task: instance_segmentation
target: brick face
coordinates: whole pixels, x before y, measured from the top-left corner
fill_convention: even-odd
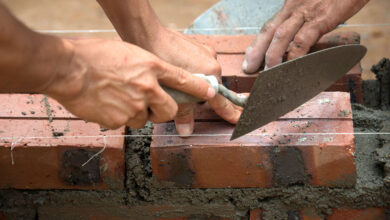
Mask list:
[[[124,219],[137,220],[182,220],[201,219],[224,220],[229,220],[228,216],[235,216],[235,209],[230,205],[207,205],[201,206],[179,205],[174,206],[154,205],[149,205],[147,206],[88,206],[74,207],[70,206],[60,207],[55,206],[41,207],[38,210],[38,216],[40,220],[65,219],[96,220],[120,220]]]
[[[302,210],[298,211],[287,211],[288,219],[312,220],[385,220],[389,219],[387,212],[388,209],[379,207],[370,207],[372,208],[357,209],[345,208],[333,209],[331,214],[324,218],[320,216],[314,208],[306,208]],[[250,210],[250,220],[257,220],[261,219],[262,211],[261,209]]]
[[[154,176],[159,180],[173,182],[180,187],[209,188],[240,187],[262,187],[283,186],[291,184],[308,184],[322,186],[351,187],[356,183],[356,172],[353,157],[354,150],[352,117],[348,93],[330,92],[332,93],[323,93],[276,121],[272,122],[249,134],[233,141],[229,141],[234,126],[225,122],[212,120],[207,122],[207,113],[195,125],[195,134],[203,136],[195,136],[185,139],[174,136],[153,137],[151,147],[151,157]],[[154,134],[176,134],[172,123],[155,124]],[[314,135],[323,131],[334,134],[325,135]],[[351,133],[349,134],[335,135],[334,133]]]
[[[124,135],[124,128],[112,131],[102,131],[98,124],[84,122],[69,113],[55,101],[39,95],[0,95],[1,104],[0,119],[0,171],[2,178],[0,178],[0,188],[33,189],[122,189],[124,182],[124,137],[107,137],[105,150],[84,166],[81,165],[105,147],[103,136]]]
[[[250,212],[250,216],[249,220],[262,220],[262,211],[261,209],[257,209],[255,210],[251,210]]]
[[[329,216],[326,217],[326,220],[340,220],[344,219],[353,220],[384,220],[389,218],[390,216],[386,216],[385,209],[383,208],[374,208],[358,209],[354,209],[343,208],[339,209],[333,209],[333,213]]]

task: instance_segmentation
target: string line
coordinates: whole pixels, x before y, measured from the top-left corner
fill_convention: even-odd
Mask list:
[[[177,134],[166,134],[152,135],[154,134],[148,135],[134,135],[128,134],[130,135],[95,135],[87,136],[89,135],[83,136],[62,136],[58,137],[46,136],[37,136],[15,137],[0,137],[0,140],[13,140],[18,137],[20,140],[13,142],[11,147],[17,143],[21,142],[21,139],[50,139],[73,138],[104,138],[102,139],[111,138],[122,138],[131,137],[135,138],[150,137],[181,137]],[[245,136],[276,136],[274,135],[283,136],[311,136],[342,135],[390,135],[390,132],[361,132],[339,133],[334,133],[330,132],[328,133],[272,133],[252,134],[248,134]],[[229,137],[233,134],[193,134],[188,137],[222,137],[227,136]]]
[[[83,167],[87,164],[94,158],[103,152],[104,152],[104,149],[105,151],[107,145],[106,136],[103,136],[103,139],[104,145],[102,149],[92,156],[84,163],[80,166]]]
[[[80,29],[67,29],[69,30],[64,29],[62,30],[36,30],[39,32],[44,33],[61,34],[82,33],[116,33],[116,29]],[[231,27],[227,28],[192,28],[188,30],[195,31],[212,31],[233,30],[259,30],[262,28],[260,27]],[[390,23],[379,23],[377,24],[342,24],[338,25],[338,28],[347,27],[386,27],[386,26],[390,27]],[[186,30],[187,29],[177,28],[173,28],[173,30],[182,32]]]

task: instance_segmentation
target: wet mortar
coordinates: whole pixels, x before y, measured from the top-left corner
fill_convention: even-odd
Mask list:
[[[176,207],[189,206],[188,213],[195,212],[202,206],[202,215],[191,215],[191,219],[204,219],[210,217],[228,217],[234,219],[248,219],[251,209],[263,208],[263,219],[287,219],[295,216],[298,210],[305,208],[315,208],[322,217],[332,213],[332,208],[345,207],[354,208],[377,207],[390,207],[390,187],[388,183],[390,168],[390,135],[362,134],[372,132],[390,132],[390,112],[379,109],[384,106],[378,102],[373,108],[358,104],[353,104],[352,109],[354,123],[355,137],[355,159],[357,174],[357,184],[352,188],[338,188],[316,187],[305,184],[306,180],[304,176],[287,187],[283,186],[284,181],[280,178],[281,186],[269,188],[219,189],[188,189],[178,188],[168,183],[159,183],[152,175],[152,169],[150,161],[150,137],[127,137],[126,142],[126,169],[125,190],[111,191],[46,190],[0,190],[0,210],[4,210],[12,216],[24,219],[40,217],[39,207],[62,206],[98,206],[100,210],[109,212],[114,207],[131,207],[147,205],[166,205]],[[153,127],[151,123],[139,130],[129,129],[127,134],[134,134],[151,135]],[[173,217],[182,216],[182,211],[180,207],[177,211],[157,213],[154,217]],[[374,88],[363,84],[365,94],[367,87],[374,91],[370,93],[374,99],[382,100],[373,94],[380,95]],[[285,152],[292,155],[296,152]],[[149,219],[144,216],[139,219]],[[211,208],[215,206],[220,208]]]

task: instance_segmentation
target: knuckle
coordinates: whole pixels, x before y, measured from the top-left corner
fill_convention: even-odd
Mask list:
[[[144,121],[135,122],[137,123],[132,123],[130,126],[136,129],[140,129],[143,128],[146,123],[146,121],[142,120]]]
[[[282,27],[281,27],[279,28],[278,28],[274,34],[274,39],[279,40],[286,38],[287,33],[287,29]]]
[[[265,23],[261,29],[260,33],[261,32],[262,33],[266,33],[270,31],[274,26],[275,25],[271,22],[266,22],[268,23]]]
[[[146,61],[144,62],[146,63],[144,63],[147,68],[151,71],[153,71],[151,72],[157,71],[162,69],[162,65],[160,61],[157,59],[151,59]]]
[[[212,47],[205,45],[204,47],[209,51],[210,55],[214,57],[214,59],[217,55],[217,54],[216,50]]]
[[[133,112],[137,113],[135,115],[140,112],[141,112],[145,110],[145,105],[142,103],[134,103],[133,106]]]
[[[293,42],[292,46],[296,48],[300,48],[305,47],[305,39],[306,37],[302,34],[297,34],[294,39]]]
[[[206,69],[205,73],[212,75],[219,76],[221,75],[221,71],[222,71],[221,67],[218,62],[214,61],[216,62],[210,62],[205,69]]]
[[[145,82],[142,86],[144,91],[149,92],[154,91],[155,87],[155,83],[149,82]]]
[[[183,87],[188,83],[188,78],[187,76],[182,69],[178,68],[176,71],[177,85],[182,88]]]
[[[115,118],[114,117],[111,121],[107,122],[107,128],[112,129],[117,129],[126,123],[128,121],[121,121]]]
[[[265,57],[265,61],[268,65],[272,65],[272,64],[276,63],[277,58],[272,51],[271,52],[267,52]]]

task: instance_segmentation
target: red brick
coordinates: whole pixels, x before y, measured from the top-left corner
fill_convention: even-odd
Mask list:
[[[239,187],[268,187],[298,183],[306,183],[319,186],[326,186],[349,187],[354,185],[356,180],[356,174],[353,157],[354,150],[353,133],[353,125],[351,117],[351,110],[348,93],[324,93],[301,107],[299,113],[292,111],[279,120],[268,124],[243,137],[230,142],[229,140],[234,127],[226,122],[204,121],[196,122],[194,134],[199,135],[184,139],[174,136],[161,136],[153,138],[151,146],[151,157],[154,176],[161,181],[168,181],[176,183],[179,187],[210,188]],[[155,125],[154,134],[176,134],[172,123]],[[328,135],[314,135],[322,132],[332,133]],[[349,133],[338,135],[333,133]],[[331,106],[327,108],[320,105]]]
[[[235,216],[235,208],[230,205],[207,205],[201,206],[179,205],[175,206],[153,205],[147,206],[86,206],[88,207],[80,206],[67,206],[63,207],[51,206],[39,207],[38,212],[39,220],[54,219],[59,216],[63,219],[98,220],[120,220],[124,219],[137,220],[145,219],[156,220],[176,220],[199,219],[229,220],[225,216]]]
[[[346,220],[344,219],[351,220],[384,220],[388,218],[385,218],[390,216],[386,216],[384,208],[375,208],[357,209],[353,209],[343,208],[341,209],[333,209],[333,213],[325,218],[327,219],[325,220]]]
[[[338,118],[339,119],[352,119],[352,114],[351,109],[349,101],[349,93],[331,92],[322,92],[305,103],[301,106],[288,113],[280,118],[281,119],[307,118],[318,119]],[[195,119],[200,120],[222,120],[207,103],[203,104],[199,104],[195,110]],[[339,101],[338,102],[338,98],[345,100],[345,102]]]
[[[385,208],[371,207],[373,208],[357,209],[343,208],[337,209],[333,209],[332,214],[326,216],[324,220],[383,220],[388,219],[388,215]],[[300,211],[289,211],[288,214],[290,218],[287,219],[291,219],[312,220],[320,220],[324,219],[318,214],[316,209],[312,208],[306,208]],[[255,210],[251,210],[250,215],[250,220],[254,220],[261,219],[257,216],[260,216],[262,212],[261,208]]]
[[[76,119],[76,117],[70,113],[56,101],[52,99],[42,95],[24,94],[0,94],[0,118],[30,118],[34,119],[43,118],[49,118],[49,117],[58,119],[62,118],[67,119]]]
[[[229,36],[217,35],[213,36],[207,35],[188,35],[192,38],[203,44],[205,44],[215,49],[217,53],[222,54],[232,54],[245,53],[246,48],[249,46],[256,37],[256,35],[245,35]],[[347,44],[360,44],[360,35],[355,32],[332,32],[325,35],[314,45],[312,49],[313,51],[335,46]]]
[[[234,36],[214,35],[188,35],[192,38],[196,40],[201,43],[211,47],[215,49],[215,51],[219,54],[244,54],[245,50],[252,42],[256,37],[256,35],[238,35]]]
[[[58,108],[59,104],[52,100],[49,100],[52,111],[50,117],[46,114],[44,103],[40,102],[44,96],[32,95],[12,95],[2,94],[0,98],[1,107],[0,116],[0,172],[4,178],[0,178],[0,188],[33,189],[122,189],[124,185],[124,128],[104,132],[96,123],[88,123],[73,116],[62,108]],[[103,135],[111,136],[115,134],[119,137],[106,137],[106,149],[98,156],[83,167],[80,166],[93,155],[104,148]],[[19,113],[23,111],[31,111],[36,112],[29,115]],[[13,144],[13,150],[10,149]]]
[[[310,50],[315,51],[327,48],[341,45],[354,44],[360,44],[360,36],[358,33],[354,32],[331,32],[321,37],[321,38]]]
[[[316,209],[312,208],[307,208],[300,211],[300,219],[303,220],[323,220],[323,218],[317,214]]]
[[[13,208],[9,209],[4,209],[0,210],[0,220],[13,220],[17,219],[30,220],[35,220],[36,218],[36,211],[35,209],[27,208]]]
[[[250,216],[249,220],[262,220],[262,209],[254,209],[256,210],[251,210],[250,212]]]
[[[232,90],[239,92],[249,92],[258,74],[253,74],[249,75],[244,73],[241,68],[244,57],[245,50],[251,43],[255,39],[256,35],[234,36],[217,36],[195,35],[189,35],[194,39],[202,43],[212,47],[217,51],[217,58],[221,65],[222,69],[222,78],[225,85]],[[355,102],[362,103],[361,82],[361,70],[360,65],[356,65],[348,74],[328,89],[328,91],[343,91],[352,93],[352,101]],[[360,44],[360,35],[355,32],[333,32],[323,36],[312,48],[312,51],[315,51],[335,46],[347,44]]]
[[[347,75],[338,81],[329,88],[328,87],[327,91],[339,91],[350,92],[351,96],[351,101],[355,103],[363,103],[362,92],[362,80],[361,76],[362,74],[362,70],[360,64],[358,64],[352,69],[351,69]]]

